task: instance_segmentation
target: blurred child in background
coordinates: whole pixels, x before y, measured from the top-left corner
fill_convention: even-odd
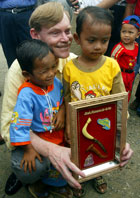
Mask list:
[[[132,15],[125,18],[122,23],[121,34],[120,32],[121,37],[121,41],[117,44],[116,44],[112,50],[111,55],[114,59],[116,59],[120,66],[122,73],[122,75],[126,90],[128,93],[128,101],[130,100],[130,96],[131,96],[133,82],[135,78],[134,66],[136,65],[138,52],[138,43],[135,41],[139,36],[140,22],[139,17],[135,16],[137,15]]]

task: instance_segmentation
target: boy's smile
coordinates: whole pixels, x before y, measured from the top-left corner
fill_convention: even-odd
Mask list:
[[[94,65],[94,61],[96,64],[97,62],[101,56],[102,55],[106,52],[111,34],[111,26],[103,23],[95,24],[97,23],[92,24],[89,26],[88,22],[84,22],[80,36],[80,38],[78,37],[76,38],[76,42],[80,45],[82,50],[82,54],[79,58],[86,62],[92,62]]]
[[[58,60],[52,53],[47,54],[44,58],[40,59],[39,58],[35,59],[34,64],[34,68],[32,74],[30,74],[30,78],[29,80],[34,84],[41,87],[42,88],[46,89],[49,86],[53,84],[55,75],[56,75],[57,70]]]

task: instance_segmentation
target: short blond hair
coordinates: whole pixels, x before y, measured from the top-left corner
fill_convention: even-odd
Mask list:
[[[50,2],[43,4],[37,7],[32,14],[29,20],[29,22],[30,28],[34,28],[35,30],[39,32],[39,30],[40,32],[42,27],[49,28],[55,25],[60,22],[63,18],[64,12],[64,8],[62,4],[58,2]]]

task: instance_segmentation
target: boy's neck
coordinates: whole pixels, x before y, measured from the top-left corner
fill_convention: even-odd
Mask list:
[[[78,60],[79,64],[85,67],[90,68],[95,66],[101,61],[103,56],[101,56],[97,59],[93,60],[87,59],[81,55],[78,57]]]
[[[36,84],[33,82],[29,80],[28,82],[29,82],[38,87],[47,91],[48,89],[48,87],[47,86],[43,87],[45,86],[41,86],[37,84]]]
[[[126,49],[131,50],[133,50],[135,47],[135,42],[128,44],[126,44],[122,42],[122,43]]]

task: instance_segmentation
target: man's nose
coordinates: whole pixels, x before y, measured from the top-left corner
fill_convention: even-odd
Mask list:
[[[61,40],[65,41],[69,41],[69,35],[64,32],[61,34]]]

